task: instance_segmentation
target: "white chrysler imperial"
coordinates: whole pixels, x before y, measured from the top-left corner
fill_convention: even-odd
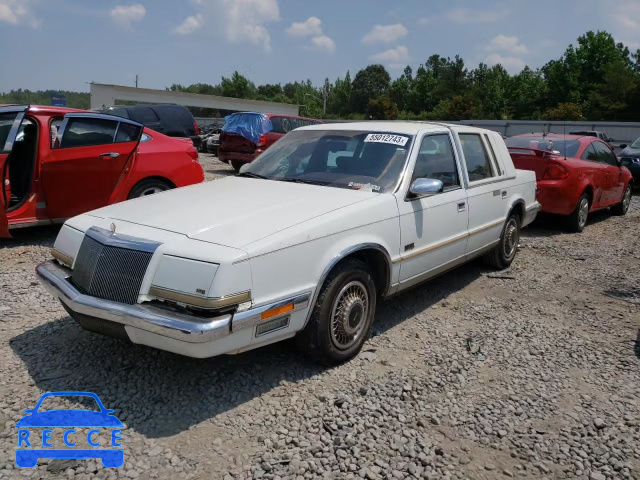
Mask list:
[[[236,176],[113,205],[68,220],[60,231],[52,251],[54,259],[36,267],[40,279],[82,328],[195,358],[240,352],[296,336],[305,353],[326,364],[343,362],[358,354],[372,327],[377,302],[481,255],[499,270],[509,266],[517,253],[520,229],[534,220],[539,209],[534,172],[516,170],[500,135],[492,131],[457,125],[410,122],[366,122],[303,127],[286,135]]]

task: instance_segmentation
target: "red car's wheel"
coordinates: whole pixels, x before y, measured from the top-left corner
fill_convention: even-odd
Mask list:
[[[623,194],[621,202],[612,207],[611,211],[616,215],[625,215],[629,208],[631,201],[632,193],[632,189],[631,185],[627,185]]]
[[[150,195],[171,189],[172,187],[166,182],[162,180],[158,179],[148,179],[140,182],[132,189],[127,199],[132,199]]]
[[[580,198],[577,205],[575,210],[568,218],[568,227],[570,231],[578,233],[583,231],[587,223],[590,206],[590,198],[587,193],[583,193]]]

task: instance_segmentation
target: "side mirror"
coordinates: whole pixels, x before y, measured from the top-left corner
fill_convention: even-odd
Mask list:
[[[440,180],[428,178],[419,178],[414,181],[409,189],[410,193],[416,196],[431,195],[443,192],[444,186],[443,182]]]
[[[628,145],[626,144],[622,144],[618,146],[622,149],[627,148]]]

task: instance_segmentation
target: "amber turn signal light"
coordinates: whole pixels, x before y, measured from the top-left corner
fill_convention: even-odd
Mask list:
[[[291,303],[273,308],[266,311],[261,314],[261,320],[265,320],[294,310],[294,303]]]

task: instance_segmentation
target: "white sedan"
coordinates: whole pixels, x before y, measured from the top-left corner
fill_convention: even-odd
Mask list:
[[[68,220],[61,230],[52,251],[54,259],[37,266],[38,276],[74,319],[85,329],[193,357],[205,357],[240,352],[296,336],[305,353],[329,365],[349,360],[359,352],[371,329],[378,300],[399,292],[482,255],[499,270],[508,267],[516,256],[520,229],[534,220],[539,209],[534,172],[516,170],[499,133],[465,126],[411,122],[364,122],[345,124],[325,124],[297,129],[280,140],[236,176],[113,205]]]

